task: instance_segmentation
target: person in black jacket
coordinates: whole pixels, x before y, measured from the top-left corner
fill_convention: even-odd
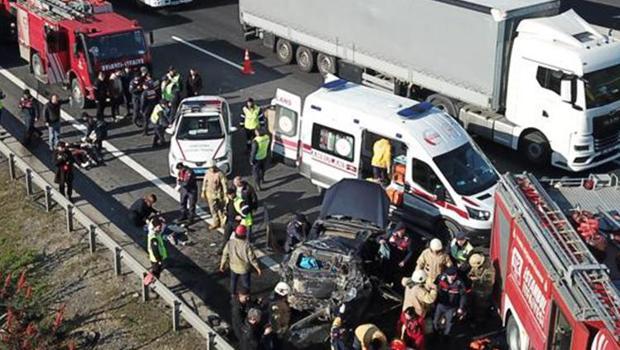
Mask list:
[[[196,204],[198,193],[198,189],[196,176],[193,170],[182,163],[178,163],[175,168],[178,172],[177,181],[177,188],[181,195],[180,207],[181,215],[177,222],[186,222],[191,223],[195,215]]]
[[[435,281],[437,288],[437,293],[436,307],[433,319],[433,325],[435,330],[446,336],[450,336],[455,317],[460,318],[464,317],[467,298],[468,290],[464,282],[458,276],[458,271],[456,267],[452,266],[447,269],[443,274],[439,275]]]
[[[137,227],[143,227],[146,223],[146,221],[151,215],[158,214],[157,208],[156,210],[153,205],[157,202],[157,198],[155,194],[152,193],[147,195],[142,198],[138,199],[130,206],[129,211],[129,218],[133,225]]]
[[[47,104],[45,105],[43,114],[45,122],[49,132],[49,147],[51,151],[55,150],[59,140],[61,129],[61,105],[69,103],[68,99],[61,100],[57,94],[52,94]]]
[[[109,95],[109,86],[108,81],[106,78],[105,73],[99,71],[94,87],[94,93],[96,105],[96,115],[97,119],[102,120],[105,118],[105,109],[108,103]]]
[[[257,308],[251,308],[248,312],[245,320],[240,328],[240,350],[275,350],[276,348],[275,335],[269,322],[266,322],[261,310]]]
[[[134,71],[129,67],[125,67],[120,76],[121,82],[122,82],[123,98],[125,105],[126,112],[124,117],[128,117],[131,115],[132,103],[132,95],[129,88],[131,82],[134,76]]]
[[[201,75],[197,71],[197,70],[193,68],[189,70],[189,74],[186,80],[185,84],[187,93],[187,97],[199,96],[201,94],[203,87],[203,83]]]
[[[143,86],[144,82],[142,77],[139,75],[135,75],[131,80],[128,86],[128,91],[130,95],[131,103],[133,107],[133,111],[132,122],[139,128],[143,128],[144,118],[141,113],[141,98],[143,91]]]
[[[141,96],[140,100],[140,104],[143,126],[143,135],[148,135],[148,125],[149,125],[152,112],[156,105],[159,103],[160,99],[157,88],[157,84],[147,75],[144,82]]]
[[[39,118],[39,109],[36,101],[28,89],[25,89],[23,95],[20,100],[19,107],[26,130],[25,131],[22,143],[26,145],[30,144],[32,137],[36,134],[39,138],[42,135],[40,131],[36,129],[35,123]]]
[[[102,147],[102,143],[107,137],[107,131],[108,127],[107,123],[103,120],[97,119],[85,112],[82,115],[82,119],[86,121],[87,128],[86,135],[84,141],[86,141],[93,145],[94,145],[94,150],[99,162],[103,164]]]
[[[74,160],[70,151],[66,148],[66,144],[60,140],[53,154],[53,161],[56,167],[55,181],[59,186],[59,192],[64,196],[66,196],[69,201],[73,202],[72,196],[73,186],[73,168]]]

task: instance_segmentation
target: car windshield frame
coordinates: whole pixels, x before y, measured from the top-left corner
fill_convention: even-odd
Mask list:
[[[128,31],[94,36],[86,36],[85,39],[88,52],[93,62],[104,62],[116,60],[126,57],[143,56],[147,51],[147,46],[142,29]]]
[[[480,193],[492,187],[499,181],[499,177],[490,163],[475,149],[471,143],[467,142],[466,143],[450,151],[433,158],[434,162],[440,171],[457,194],[465,196],[468,196]],[[480,175],[475,174],[474,169],[480,169]],[[468,164],[462,164],[465,160]],[[479,180],[482,175],[486,176]],[[469,163],[474,163],[472,167]],[[447,170],[452,169],[452,171]]]
[[[222,118],[218,115],[202,115],[198,116],[185,116],[181,118],[177,127],[176,134],[176,139],[179,140],[205,141],[210,140],[216,140],[223,139],[225,136],[224,128],[222,124]],[[219,129],[217,133],[212,133],[212,130],[210,128],[206,129],[190,129],[184,130],[183,126],[195,120],[205,120],[209,124],[213,122],[217,122],[217,126]],[[189,134],[193,130],[206,130],[207,136],[193,135]]]
[[[584,74],[583,78],[586,98],[586,108],[589,109],[601,107],[612,103],[620,101],[620,63],[603,69]]]

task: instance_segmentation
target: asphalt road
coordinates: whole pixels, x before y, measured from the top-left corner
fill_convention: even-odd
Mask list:
[[[185,74],[189,68],[196,68],[202,73],[207,93],[224,96],[230,103],[234,115],[238,116],[243,101],[251,96],[261,104],[268,104],[277,87],[304,96],[318,87],[322,79],[318,73],[300,73],[294,65],[282,65],[259,41],[245,42],[242,38],[238,22],[236,1],[211,1],[197,0],[191,6],[157,11],[139,9],[122,0],[114,2],[117,10],[128,17],[137,19],[148,31],[153,31],[155,40],[153,50],[155,75],[159,77],[170,64]],[[151,137],[144,136],[128,122],[119,122],[111,127],[109,139],[110,147],[119,151],[106,153],[106,166],[82,172],[77,178],[77,187],[85,198],[93,203],[116,224],[130,234],[135,241],[144,244],[144,234],[126,224],[126,209],[133,201],[148,192],[154,192],[159,198],[157,205],[170,219],[177,215],[178,199],[170,195],[173,181],[168,175],[167,149],[151,149]],[[204,222],[194,225],[190,234],[196,245],[174,249],[175,264],[169,269],[189,288],[204,296],[204,301],[225,319],[229,319],[228,300],[228,276],[217,273],[218,247],[223,238],[218,234],[207,230]],[[314,186],[283,165],[276,165],[267,170],[265,190],[260,193],[261,202],[266,206],[277,228],[287,221],[294,211],[302,211],[314,219],[321,199]],[[565,176],[581,176],[552,168],[536,169],[522,160],[516,152],[479,139],[481,147],[500,172],[514,172],[531,171],[540,176],[560,177]],[[614,0],[591,2],[574,0],[578,10],[597,24],[609,27],[619,7],[609,6]],[[5,103],[10,114],[1,121],[12,133],[18,135],[24,131],[15,107],[21,90],[0,74],[0,87],[8,96]],[[33,88],[37,86],[24,62],[19,59],[15,45],[1,46],[0,65]],[[277,273],[270,271],[259,279],[253,276],[253,292],[259,295],[266,295],[278,279]],[[236,65],[241,64],[245,48],[250,50],[257,74],[249,76],[242,75]],[[245,156],[235,156],[234,175],[249,176],[249,169]],[[50,154],[45,144],[37,144],[31,149],[41,160],[50,165]],[[67,124],[63,129],[63,137],[70,140],[82,136],[76,129]],[[241,134],[234,138],[235,155],[243,153]],[[595,172],[619,172],[616,163],[595,170]],[[42,94],[59,91],[66,96],[67,92],[54,87],[38,87]],[[257,238],[257,245],[266,252],[264,232],[260,231]],[[79,116],[79,111],[68,108],[70,115]],[[384,320],[391,328],[394,318]],[[382,317],[378,316],[373,319],[379,322]],[[278,255],[272,255],[273,259],[278,260]]]

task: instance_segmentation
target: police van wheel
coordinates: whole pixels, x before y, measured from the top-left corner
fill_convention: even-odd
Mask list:
[[[71,81],[71,102],[73,106],[82,109],[86,107],[86,100],[82,91],[81,87],[77,78],[73,78]]]
[[[308,48],[302,46],[298,46],[296,53],[296,60],[299,67],[301,71],[308,73],[312,72],[314,70],[315,62],[315,54]]]
[[[276,41],[276,54],[279,61],[285,64],[290,64],[295,56],[294,53],[294,49],[292,44],[290,41],[280,38]]]
[[[543,134],[537,131],[535,131],[527,134],[523,137],[520,143],[520,149],[522,153],[528,161],[538,166],[543,166],[550,163],[550,159],[551,151],[550,146],[547,140]]]
[[[323,75],[332,74],[336,74],[337,70],[337,62],[335,57],[321,53],[317,54],[317,67],[319,72]]]
[[[518,325],[514,317],[510,316],[507,322],[506,329],[506,339],[509,350],[521,350],[520,330]]]
[[[433,94],[427,97],[426,101],[429,102],[439,109],[445,112],[450,115],[456,119],[458,119],[458,111],[456,106],[452,99],[449,98],[440,94]]]

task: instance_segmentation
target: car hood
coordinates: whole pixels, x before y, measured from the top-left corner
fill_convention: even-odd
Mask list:
[[[223,137],[222,139],[198,141],[196,140],[181,140],[175,139],[171,146],[172,151],[179,155],[184,160],[192,162],[204,162],[209,159],[216,159],[222,157],[226,153],[225,140]]]
[[[353,179],[343,179],[329,188],[326,192],[322,204],[319,219],[325,220],[331,217],[341,216],[361,220],[372,223],[381,229],[385,229],[388,223],[389,200],[383,188],[378,184],[368,181]]]

